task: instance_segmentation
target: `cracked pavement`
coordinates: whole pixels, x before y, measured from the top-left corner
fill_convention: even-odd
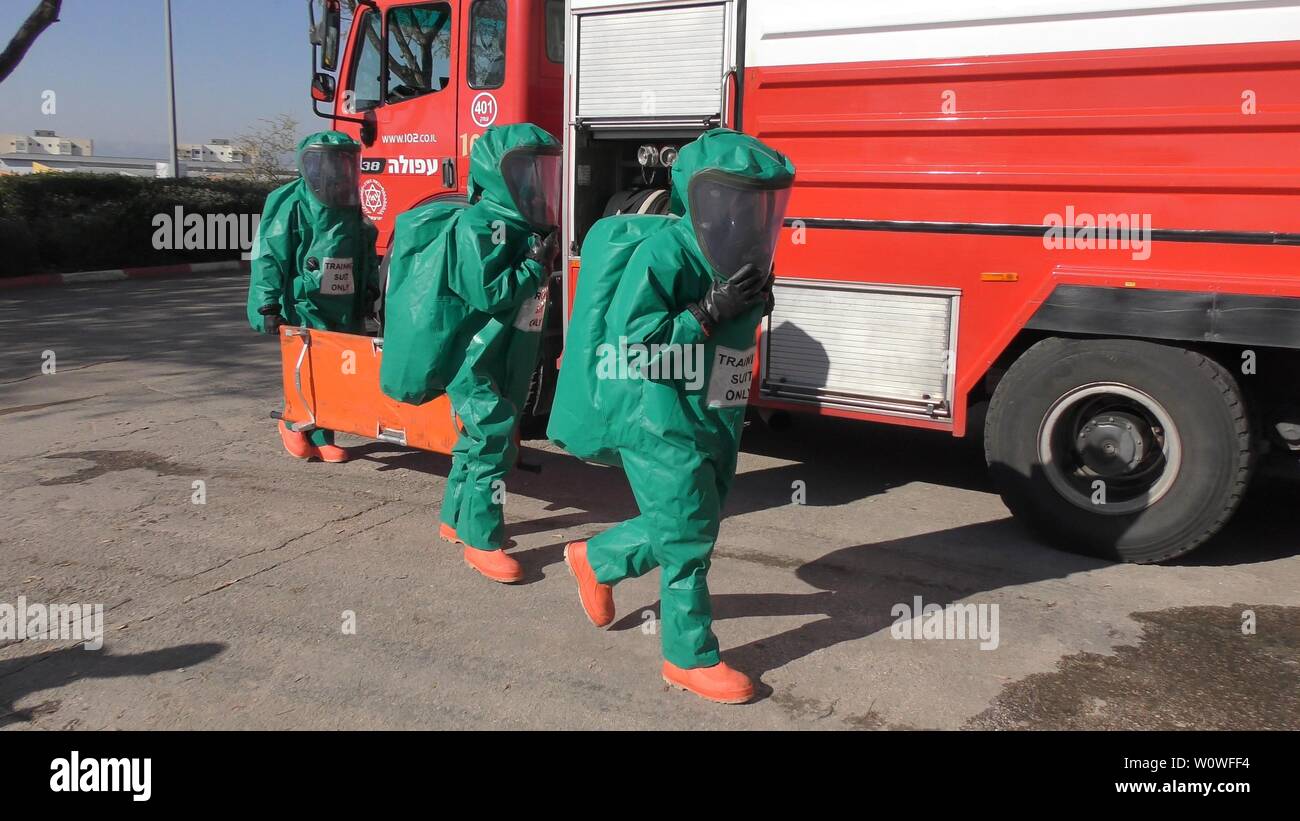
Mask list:
[[[580,463],[538,441],[523,455],[543,471],[509,476],[508,530],[528,577],[519,587],[496,586],[466,569],[457,551],[435,537],[447,458],[344,437],[362,456],[348,465],[303,464],[284,455],[267,414],[279,405],[276,342],[252,333],[243,322],[244,278],[226,277],[0,292],[0,602],[103,603],[106,645],[97,653],[59,640],[0,641],[0,728],[762,728],[1243,727],[1300,728],[1300,568],[1292,513],[1295,485],[1274,478],[1257,483],[1236,521],[1218,539],[1171,567],[1118,566],[1050,550],[1021,531],[989,488],[977,447],[932,433],[805,418],[783,433],[751,427],[710,576],[724,658],[762,680],[756,704],[721,708],[666,688],[658,677],[657,576],[618,586],[619,620],[603,633],[586,622],[561,557],[562,546],[634,513],[632,498],[618,472]],[[999,642],[991,651],[970,640],[899,640],[891,637],[892,607],[922,601],[998,605]],[[795,481],[806,483],[807,504],[790,503]],[[40,372],[45,351],[56,355],[56,374]],[[1254,613],[1256,633],[1242,634],[1243,612]],[[207,503],[193,503],[199,481]]]

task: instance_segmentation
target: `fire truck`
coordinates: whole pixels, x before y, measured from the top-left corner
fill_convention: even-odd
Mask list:
[[[799,411],[984,437],[988,464],[1007,506],[1055,545],[1140,563],[1186,554],[1214,534],[1235,510],[1262,456],[1294,457],[1300,445],[1297,351],[1300,346],[1300,3],[1208,0],[931,0],[927,2],[570,0],[565,87],[567,297],[580,276],[582,238],[597,219],[614,212],[665,213],[668,172],[678,148],[709,127],[739,128],[790,156],[798,170],[776,263],[776,309],[762,329],[751,403],[766,413]]]
[[[1262,463],[1295,464],[1300,453],[1300,12],[1300,0],[943,0],[890,4],[844,0],[568,0],[566,4],[507,2],[504,83],[494,95],[497,122],[530,119],[564,136],[566,170],[562,321],[568,322],[586,231],[606,214],[667,212],[669,172],[680,147],[713,126],[741,129],[789,155],[798,172],[776,261],[776,309],[761,328],[751,404],[765,417],[799,412],[983,436],[991,474],[1008,508],[1055,546],[1132,562],[1158,562],[1188,553],[1227,522]],[[429,197],[464,192],[464,157],[481,124],[465,51],[472,48],[474,3],[361,3],[345,51],[336,119],[362,138],[372,180],[387,189],[382,220]],[[453,15],[449,66],[434,76],[456,92],[443,121],[421,116],[415,85],[388,71],[368,96],[355,94],[366,42],[385,43],[396,13],[433,4]],[[436,156],[458,164],[441,189],[392,173],[392,160],[447,143],[385,142],[384,135],[446,134],[457,150]],[[408,57],[400,45],[388,45],[375,65]],[[318,75],[313,94],[334,99],[332,82]],[[564,41],[562,66],[550,45]]]

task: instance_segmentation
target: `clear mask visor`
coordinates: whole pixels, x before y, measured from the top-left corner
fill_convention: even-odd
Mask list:
[[[501,171],[516,208],[524,219],[539,230],[548,231],[557,227],[560,222],[560,207],[562,184],[562,157],[558,151],[532,151],[521,150],[508,153],[502,160]]]
[[[325,206],[333,208],[359,207],[359,153],[356,149],[323,147],[312,147],[303,152],[300,159],[300,171],[314,197]]]
[[[697,240],[709,261],[721,276],[730,276],[748,263],[763,271],[770,271],[791,191],[790,187],[773,188],[756,185],[720,174],[706,175],[695,178],[690,185],[690,205],[692,222]]]

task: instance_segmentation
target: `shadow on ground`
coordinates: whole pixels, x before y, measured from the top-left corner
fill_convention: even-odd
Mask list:
[[[0,295],[0,343],[6,354],[0,361],[0,383],[40,375],[44,351],[54,351],[58,370],[64,372],[103,362],[126,361],[157,362],[182,367],[233,371],[249,389],[274,391],[279,379],[276,339],[253,332],[244,316],[247,275],[235,277],[192,277],[152,281],[144,280],[70,287],[49,287],[14,290]]]
[[[198,644],[180,644],[176,647],[118,656],[100,651],[89,651],[79,646],[0,661],[0,727],[21,722],[30,722],[41,716],[51,716],[60,710],[62,703],[58,700],[50,700],[21,709],[13,708],[18,702],[35,692],[65,687],[86,678],[116,678],[124,676],[151,676],[156,673],[190,667],[212,659],[226,649],[225,644],[209,642]]]
[[[1010,518],[832,550],[811,561],[726,545],[715,550],[715,558],[738,560],[787,570],[817,590],[807,593],[722,594],[713,596],[715,619],[773,616],[817,616],[796,628],[723,651],[727,661],[759,677],[820,651],[885,630],[895,621],[890,608],[919,594],[927,604],[945,605],[993,591],[1105,568],[1109,562],[1050,549]],[[978,442],[955,441],[947,434],[810,417],[781,432],[756,423],[745,434],[744,451],[789,463],[750,470],[738,476],[724,512],[731,516],[790,505],[793,481],[806,485],[808,506],[835,508],[914,482],[993,493]],[[540,475],[516,470],[510,477],[511,490],[546,501],[550,509],[580,511],[509,526],[513,536],[625,519],[638,513],[620,470],[582,463],[557,453],[525,448],[525,459],[543,465]],[[1219,536],[1177,563],[1186,566],[1250,564],[1294,555],[1297,549],[1287,500],[1294,495],[1294,484],[1261,476],[1235,519]],[[1007,705],[979,721],[998,725],[1068,726],[1070,710],[1051,720],[1014,706],[1019,691],[1027,704],[1051,691],[1059,699],[1101,698],[1107,683],[1089,691],[1070,671],[1087,668],[1095,660],[1060,661],[1066,672],[1007,688]],[[1115,677],[1144,665],[1152,677],[1170,664],[1179,641],[1190,642],[1181,652],[1195,654],[1196,642],[1210,634],[1165,626],[1159,614],[1146,614],[1158,630],[1115,665]],[[387,467],[445,475],[450,460],[441,455],[394,451],[376,444],[369,455]],[[542,567],[562,561],[562,542],[515,553],[533,580],[541,578]],[[640,629],[647,612],[658,614],[658,602],[638,607],[624,600],[612,630]],[[1285,668],[1252,654],[1253,661],[1225,657],[1223,661],[1267,673],[1277,688]],[[1151,726],[1175,726],[1153,713]],[[1236,726],[1253,726],[1244,709]],[[1245,654],[1268,645],[1240,645]],[[1184,715],[1195,715],[1192,703],[1186,702]],[[1158,688],[1149,692],[1169,695],[1173,690]]]
[[[191,667],[212,659],[225,650],[226,645],[219,643],[195,643],[133,654],[113,655],[102,651],[89,651],[79,645],[50,652],[0,660],[0,728],[13,723],[30,722],[39,717],[55,715],[61,708],[61,700],[50,700],[19,710],[14,705],[33,693],[65,687],[75,682],[87,679],[146,676],[165,671]]]

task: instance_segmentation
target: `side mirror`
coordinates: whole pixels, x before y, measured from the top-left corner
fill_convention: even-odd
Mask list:
[[[341,22],[341,0],[314,0],[309,7],[310,19],[309,37],[312,45],[320,48],[320,66],[323,70],[332,72],[337,70],[339,54]]]
[[[331,103],[335,100],[336,92],[336,81],[332,75],[322,72],[317,72],[313,77],[311,88],[311,95],[313,100],[324,103]]]

